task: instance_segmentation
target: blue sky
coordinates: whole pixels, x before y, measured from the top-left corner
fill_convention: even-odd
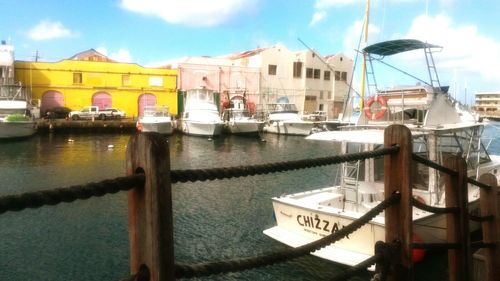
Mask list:
[[[58,61],[88,49],[93,48],[116,60],[150,66],[172,59],[187,56],[215,56],[283,43],[291,50],[295,51],[307,48],[297,38],[323,55],[342,53],[354,58],[361,32],[366,0],[121,0],[43,0],[0,0],[0,10],[9,12],[3,13],[0,26],[0,38],[14,45],[17,60],[33,60],[36,53],[42,61]],[[442,83],[450,85],[452,93],[459,99],[471,103],[474,91],[500,91],[500,36],[497,19],[500,15],[500,0],[371,0],[368,44],[394,39],[407,38],[421,39],[444,47],[442,51],[434,56]],[[414,69],[414,57],[410,54],[399,59],[395,65],[405,70]],[[392,75],[380,82],[387,84],[398,83]]]

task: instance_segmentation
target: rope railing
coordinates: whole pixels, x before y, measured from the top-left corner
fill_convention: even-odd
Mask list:
[[[443,166],[437,163],[423,157],[422,157],[415,153],[412,153],[412,159],[417,162],[433,168],[439,171],[452,176],[456,176],[457,174],[457,172],[453,170]]]
[[[8,211],[20,211],[29,208],[38,208],[47,205],[56,205],[64,202],[68,203],[77,200],[85,200],[94,197],[99,197],[108,194],[112,194],[121,191],[126,191],[136,187],[144,185],[145,177],[143,174],[136,174],[136,175],[106,180],[94,183],[89,183],[85,185],[76,185],[68,187],[49,190],[45,190],[25,193],[16,195],[9,195],[0,197],[0,215]]]
[[[0,197],[0,214],[10,211],[19,211],[29,208],[38,208],[47,205],[56,205],[63,202],[71,202],[77,200],[84,200],[93,197],[97,197],[122,191],[127,191],[135,187],[144,186],[145,178],[143,174],[137,174],[130,176],[110,179],[99,182],[41,191],[29,192],[17,195],[9,195]],[[334,164],[382,156],[388,154],[398,152],[398,146],[365,152],[320,158],[271,163],[269,164],[206,169],[180,170],[171,170],[171,183],[194,181],[201,181],[233,178],[279,172]]]
[[[429,212],[439,214],[455,213],[459,212],[460,208],[456,207],[444,207],[446,208],[440,207],[434,207],[423,203],[419,201],[414,198],[412,198],[412,205],[419,209]]]
[[[399,149],[398,145],[386,148],[382,148],[375,150],[320,158],[299,160],[266,164],[258,165],[230,167],[225,168],[203,169],[181,170],[175,170],[171,171],[171,179],[172,183],[192,181],[190,182],[242,177],[294,170],[329,165],[383,156],[389,154],[396,153]]]
[[[343,238],[350,234],[371,220],[388,207],[400,200],[400,193],[395,193],[390,196],[352,223],[334,233],[308,244],[294,248],[285,249],[268,254],[252,257],[213,262],[205,262],[192,265],[180,263],[175,264],[175,274],[177,278],[186,278],[199,277],[222,273],[240,271],[253,268],[271,265],[280,262],[291,260],[308,254],[313,251],[318,250]]]

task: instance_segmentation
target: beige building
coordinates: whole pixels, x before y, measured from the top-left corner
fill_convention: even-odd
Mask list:
[[[240,66],[256,67],[260,69],[260,100],[259,104],[263,105],[276,102],[280,98],[288,98],[289,102],[294,103],[303,115],[315,111],[325,111],[330,119],[337,118],[342,109],[344,101],[352,74],[353,61],[341,54],[325,57],[321,56],[312,50],[306,50],[294,52],[289,50],[281,43],[268,48],[261,48],[229,56]]]
[[[477,113],[482,117],[500,117],[500,92],[485,92],[481,93],[475,93],[475,103],[474,108]]]

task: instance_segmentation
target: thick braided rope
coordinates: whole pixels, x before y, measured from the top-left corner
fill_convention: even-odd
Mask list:
[[[441,172],[445,173],[449,175],[455,176],[458,174],[457,171],[452,170],[437,163],[422,157],[414,153],[412,153],[412,159],[420,163],[433,168]]]
[[[492,188],[491,186],[480,182],[476,180],[471,178],[467,178],[467,182],[471,184],[475,185],[486,190],[491,190]]]
[[[83,185],[77,185],[65,188],[58,188],[50,190],[45,190],[25,193],[17,195],[9,195],[0,197],[0,215],[8,211],[20,211],[29,208],[38,208],[45,205],[56,205],[63,202],[72,202],[78,199],[83,200],[93,197],[99,197],[108,194],[129,190],[135,187],[144,185],[145,177],[142,173],[135,175],[117,178],[110,180],[105,180],[100,182]]]
[[[352,223],[343,228],[338,231],[320,239],[305,245],[294,248],[289,248],[271,253],[253,257],[236,259],[224,261],[210,262],[206,262],[192,265],[180,263],[175,263],[175,274],[177,278],[186,278],[206,276],[215,274],[239,271],[259,267],[266,266],[300,257],[309,254],[310,252],[318,250],[343,238],[352,233],[375,217],[388,207],[400,200],[400,193],[395,193]]]
[[[444,207],[446,208],[438,207],[434,207],[420,202],[414,198],[412,198],[412,205],[419,209],[429,212],[439,214],[453,213],[457,213],[461,210],[460,209],[459,207]]]
[[[258,165],[248,166],[241,166],[221,168],[207,169],[181,170],[171,170],[171,182],[174,183],[192,181],[190,182],[240,177],[257,175],[301,169],[336,164],[350,161],[363,160],[369,158],[379,157],[397,152],[400,148],[397,146],[387,148],[383,148],[371,151],[320,158],[299,160]]]

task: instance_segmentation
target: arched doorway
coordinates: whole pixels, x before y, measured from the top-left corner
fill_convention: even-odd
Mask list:
[[[50,90],[50,91],[45,92],[42,96],[40,109],[40,113],[43,115],[48,110],[58,107],[64,106],[64,98],[63,94],[57,91]]]
[[[156,104],[156,96],[152,94],[146,93],[141,95],[140,94],[138,101],[138,116],[142,116],[143,112],[145,106],[155,106]]]
[[[106,108],[112,107],[112,98],[110,94],[106,92],[96,92],[92,97],[92,105],[94,106],[98,106],[100,110],[102,110]]]

